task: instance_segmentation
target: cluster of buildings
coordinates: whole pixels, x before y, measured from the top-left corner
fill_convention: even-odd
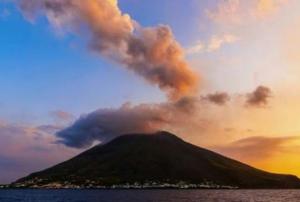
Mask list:
[[[119,184],[108,186],[98,185],[100,184],[96,182],[91,180],[85,180],[85,182],[78,186],[79,183],[74,184],[74,183],[68,181],[58,182],[51,182],[47,183],[46,180],[35,178],[34,179],[14,184],[9,187],[16,188],[21,188],[54,189],[237,189],[238,187],[219,185],[211,182],[207,182],[199,184],[188,183],[183,181],[177,183],[163,182],[152,182],[138,183],[140,182],[131,183]]]
[[[0,189],[7,188],[8,188],[8,185],[1,185],[0,183]]]

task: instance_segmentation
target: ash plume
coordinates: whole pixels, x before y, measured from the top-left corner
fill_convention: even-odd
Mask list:
[[[170,99],[177,100],[185,96],[193,95],[197,89],[199,79],[197,75],[189,66],[184,57],[183,49],[179,44],[174,37],[171,28],[165,25],[160,25],[156,27],[142,27],[127,14],[123,14],[119,8],[117,0],[21,0],[20,7],[24,14],[30,19],[37,15],[45,15],[50,23],[55,27],[63,29],[73,33],[78,33],[80,29],[85,29],[89,33],[90,37],[89,45],[92,50],[107,58],[112,59],[136,74],[142,77],[150,83],[155,85],[167,93]]]

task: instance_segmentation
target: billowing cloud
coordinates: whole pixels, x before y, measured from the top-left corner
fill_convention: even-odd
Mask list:
[[[129,102],[116,109],[101,109],[86,115],[81,116],[73,125],[57,133],[57,135],[60,139],[59,142],[71,147],[84,148],[88,147],[96,141],[105,142],[117,136],[130,133],[149,133],[161,130],[171,130],[175,128],[174,126],[178,124],[181,126],[189,122],[192,124],[191,119],[186,118],[196,111],[198,106],[198,100],[191,98],[184,98],[175,103],[171,102],[158,104],[143,104],[132,106]]]
[[[258,86],[253,92],[248,94],[247,97],[246,103],[248,107],[249,106],[262,107],[267,105],[268,103],[269,98],[272,96],[272,92],[271,89],[265,86]]]
[[[244,138],[227,145],[223,146],[215,147],[214,149],[219,152],[228,156],[241,160],[245,162],[260,161],[266,160],[280,153],[296,151],[290,146],[296,141],[299,140],[300,137],[295,136],[281,137],[277,137],[255,136],[252,137]]]
[[[203,97],[203,99],[218,105],[223,105],[227,103],[229,100],[230,102],[230,97],[228,93],[224,92],[217,92],[213,94],[209,94]]]
[[[161,25],[154,27],[143,27],[136,22],[127,14],[122,13],[117,4],[117,0],[87,0],[83,1],[79,0],[21,0],[20,6],[26,16],[30,18],[38,14],[44,14],[52,25],[58,28],[67,29],[67,31],[76,33],[82,28],[88,31],[91,36],[89,45],[92,50],[121,64],[128,69],[141,76],[149,82],[158,86],[159,88],[168,93],[169,98],[174,99],[178,99],[184,96],[191,95],[197,90],[198,84],[198,76],[189,66],[185,60],[183,50],[174,37],[172,31],[169,26]]]
[[[187,48],[186,53],[189,54],[193,54],[205,52],[213,52],[219,50],[223,45],[228,44],[234,43],[240,39],[236,36],[232,34],[224,34],[222,35],[216,35],[212,36],[210,40],[206,43],[202,42],[203,41],[198,41],[194,46]]]

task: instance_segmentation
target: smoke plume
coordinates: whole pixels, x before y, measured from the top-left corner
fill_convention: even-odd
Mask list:
[[[197,90],[198,82],[198,76],[194,73],[185,60],[182,48],[174,37],[172,31],[168,26],[162,25],[155,27],[142,27],[127,14],[123,14],[119,8],[117,0],[25,0],[21,0],[20,6],[25,15],[30,19],[39,14],[45,15],[49,21],[54,27],[66,29],[69,31],[76,33],[83,28],[87,30],[90,35],[90,48],[98,53],[102,56],[109,58],[119,63],[131,71],[142,77],[149,82],[156,85],[161,89],[167,93],[170,99],[177,100],[184,96],[192,95]]]

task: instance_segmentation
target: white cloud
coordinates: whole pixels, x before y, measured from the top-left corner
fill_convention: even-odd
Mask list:
[[[237,42],[239,39],[240,38],[232,34],[224,34],[222,35],[215,35],[211,37],[209,41],[205,43],[206,42],[199,41],[193,46],[190,47],[186,49],[186,54],[194,54],[206,52],[212,52],[217,51],[227,44],[231,44]]]
[[[224,34],[226,35],[218,36],[216,35],[212,37],[207,46],[207,52],[212,52],[220,49],[223,45],[228,44],[234,43],[240,39],[236,36],[231,34]]]
[[[193,54],[197,53],[202,52],[205,50],[205,46],[202,41],[197,41],[195,45],[190,47],[186,49],[186,53],[189,54]]]

